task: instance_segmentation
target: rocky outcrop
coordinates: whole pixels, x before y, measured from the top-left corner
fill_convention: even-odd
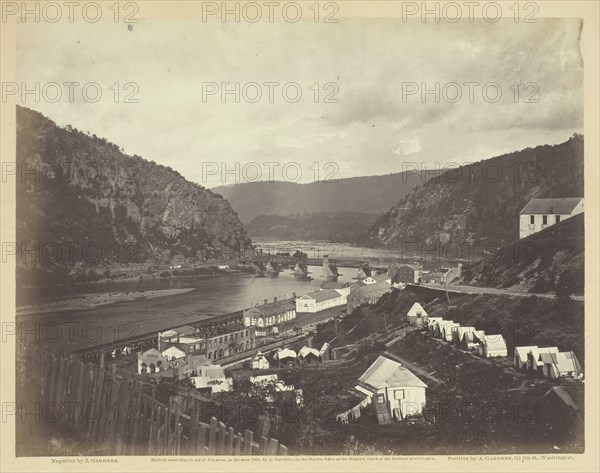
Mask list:
[[[401,247],[438,248],[443,254],[449,248],[466,247],[492,248],[503,247],[519,238],[518,221],[520,211],[531,198],[538,197],[583,197],[583,136],[575,135],[566,142],[553,146],[540,146],[501,156],[451,170],[432,178],[410,192],[376,222],[370,232],[370,244],[394,247]]]
[[[227,200],[195,183],[188,181],[176,171],[137,156],[126,155],[118,146],[96,136],[81,132],[70,126],[61,128],[38,112],[19,107],[17,113],[17,241],[35,251],[17,257],[17,271],[71,272],[76,268],[98,265],[107,267],[120,263],[170,262],[176,256],[195,260],[210,259],[224,251],[243,250],[251,244],[242,224]]]

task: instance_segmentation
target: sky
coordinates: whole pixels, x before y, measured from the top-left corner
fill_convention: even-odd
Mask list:
[[[504,19],[494,24],[483,21],[434,24],[383,18],[340,18],[339,23],[287,22],[229,23],[174,18],[170,19],[141,19],[132,27],[110,21],[97,22],[21,23],[17,30],[17,82],[31,88],[38,82],[43,92],[38,101],[33,93],[19,98],[18,103],[43,113],[61,126],[70,125],[113,141],[127,152],[178,170],[183,176],[206,187],[268,179],[308,182],[329,177],[339,178],[400,172],[410,167],[472,162],[533,146],[560,143],[583,129],[583,64],[579,49],[580,19],[542,19],[537,23],[515,23]],[[78,82],[71,101],[65,82]],[[240,89],[237,103],[235,94],[220,95],[223,88]],[[96,89],[102,90],[101,98],[94,102]],[[87,89],[85,99],[81,87],[93,83]]]

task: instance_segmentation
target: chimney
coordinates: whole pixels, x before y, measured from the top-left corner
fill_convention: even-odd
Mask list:
[[[279,298],[275,297],[274,298],[274,302],[277,302],[277,299]]]
[[[268,303],[268,299],[265,298],[264,300],[264,304],[267,304]]]
[[[293,298],[296,298],[296,292],[292,292]]]

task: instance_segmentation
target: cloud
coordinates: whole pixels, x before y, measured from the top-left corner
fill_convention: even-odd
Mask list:
[[[199,179],[202,161],[237,163],[262,162],[297,162],[306,170],[314,163],[338,162],[340,177],[400,172],[404,161],[446,162],[468,159],[476,160],[529,146],[562,141],[583,127],[583,66],[579,49],[580,19],[541,19],[536,25],[510,22],[435,24],[380,18],[346,18],[338,24],[316,24],[310,21],[295,24],[259,23],[250,25],[175,19],[141,19],[133,31],[112,22],[92,24],[18,24],[17,72],[19,81],[47,83],[71,81],[100,83],[104,95],[99,103],[90,103],[78,94],[74,103],[22,103],[47,115],[61,125],[70,124],[111,140],[128,151],[173,168],[190,179]],[[250,81],[259,85],[263,96],[255,104],[243,99],[243,94],[221,96],[222,87],[243,89]],[[482,94],[485,84],[497,83],[503,92],[499,102],[491,102]],[[298,84],[303,94],[297,102],[287,100],[282,90],[289,83]],[[136,103],[124,103],[125,83],[137,83]],[[535,84],[537,102],[525,103],[527,84]],[[458,83],[463,95],[453,104],[449,83]],[[217,83],[220,93],[203,97],[205,83]],[[272,102],[266,82],[277,82]],[[477,83],[472,101],[466,83]],[[407,84],[417,85],[417,92],[407,96]],[[113,88],[119,90],[119,100],[115,104]],[[437,88],[441,93],[422,94]],[[224,184],[218,179],[210,186]],[[519,94],[515,102],[515,83]]]

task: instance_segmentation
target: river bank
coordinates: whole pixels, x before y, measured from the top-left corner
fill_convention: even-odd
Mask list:
[[[129,292],[89,294],[82,295],[81,297],[40,304],[21,306],[16,308],[16,316],[24,316],[41,315],[46,313],[65,312],[76,310],[92,309],[101,306],[121,302],[128,302],[138,300],[143,300],[180,294],[196,290],[195,288],[178,288],[180,289],[144,290]]]

